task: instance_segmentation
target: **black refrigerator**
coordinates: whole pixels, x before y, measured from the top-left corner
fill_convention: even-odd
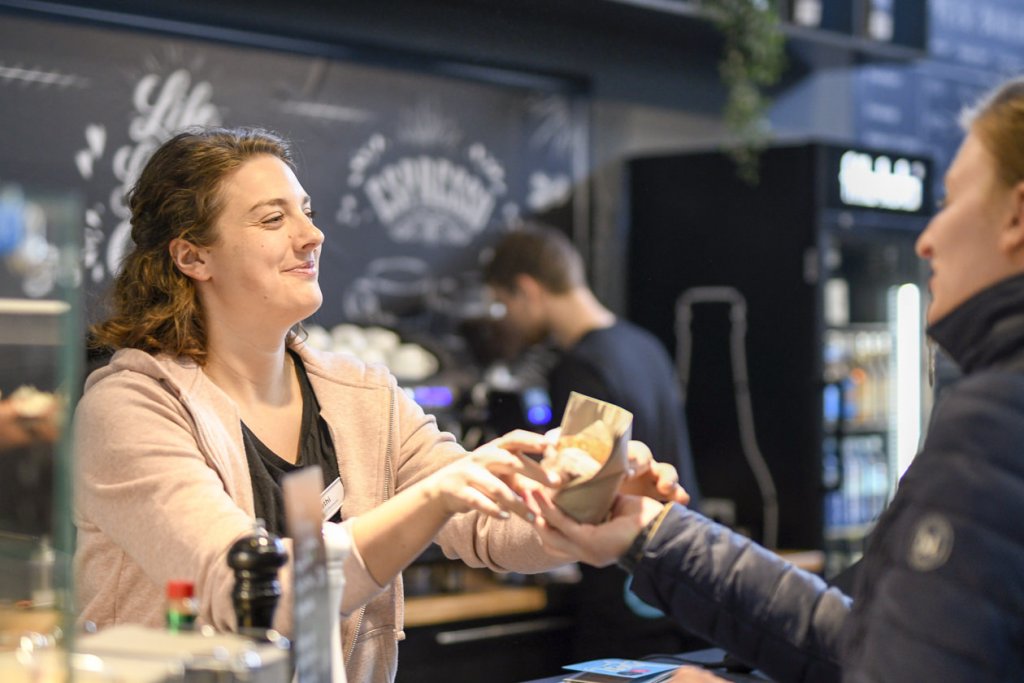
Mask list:
[[[916,450],[928,411],[927,356],[923,335],[927,267],[914,253],[914,244],[932,212],[932,164],[926,159],[880,150],[813,142],[773,147],[761,154],[760,182],[754,186],[738,178],[733,161],[722,152],[699,152],[633,159],[628,164],[628,317],[655,333],[674,354],[685,397],[695,462],[707,512],[774,547],[826,550],[826,575],[836,573],[859,557],[866,536]]]

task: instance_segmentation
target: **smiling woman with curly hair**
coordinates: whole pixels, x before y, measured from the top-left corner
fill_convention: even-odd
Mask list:
[[[403,615],[400,571],[434,539],[449,556],[498,571],[538,571],[564,563],[567,557],[544,552],[531,525],[523,494],[549,477],[523,451],[541,452],[548,441],[537,433],[513,432],[468,454],[403,392],[386,368],[308,349],[293,329],[323,303],[318,278],[324,233],[316,226],[312,202],[296,176],[286,142],[264,130],[212,128],[181,132],[154,152],[129,196],[134,246],[114,284],[111,318],[93,327],[95,344],[115,351],[109,363],[90,375],[75,417],[76,461],[75,521],[78,532],[75,577],[82,618],[103,627],[119,623],[163,624],[163,588],[170,579],[192,580],[200,605],[198,621],[226,631],[237,627],[231,601],[233,574],[226,561],[227,550],[261,518],[271,532],[286,535],[281,483],[286,474],[313,464],[344,489],[339,522],[324,521],[325,538],[350,537],[352,550],[345,561],[345,591],[340,605],[346,668],[351,681],[386,683],[394,679]],[[275,615],[275,627],[291,632],[291,562],[284,567],[282,603]]]

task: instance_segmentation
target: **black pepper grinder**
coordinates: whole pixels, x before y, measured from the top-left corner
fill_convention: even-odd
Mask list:
[[[236,576],[232,597],[239,632],[244,633],[250,630],[268,630],[272,628],[273,617],[281,594],[281,586],[278,576],[279,569],[287,560],[287,553],[281,539],[267,531],[258,522],[252,533],[237,540],[228,551],[227,561]]]

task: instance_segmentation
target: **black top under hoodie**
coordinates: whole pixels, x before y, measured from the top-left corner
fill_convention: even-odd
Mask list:
[[[296,353],[289,351],[294,363],[301,390],[303,408],[299,458],[294,464],[282,459],[264,444],[243,421],[242,426],[243,440],[252,482],[256,518],[262,518],[268,532],[283,537],[287,536],[286,530],[282,481],[286,475],[310,465],[319,465],[322,469],[325,487],[339,477],[339,469],[335,449],[326,424],[320,416],[320,407],[301,360]],[[339,516],[332,521],[341,521]]]

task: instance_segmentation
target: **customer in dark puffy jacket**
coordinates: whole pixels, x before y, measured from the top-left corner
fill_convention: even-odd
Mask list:
[[[668,612],[687,629],[710,640],[779,681],[934,681],[975,683],[1024,680],[1024,78],[1001,85],[965,117],[967,135],[946,176],[946,199],[916,245],[918,254],[932,265],[928,334],[955,360],[964,373],[937,405],[924,446],[902,480],[897,493],[872,534],[852,596],[846,596],[749,541],[687,509],[638,498],[619,498],[611,520],[599,526],[578,525],[558,513],[546,498],[535,497],[541,535],[551,548],[575,551],[597,566],[617,561],[634,573],[633,590],[644,600]],[[698,680],[696,672],[681,670],[674,681]]]

